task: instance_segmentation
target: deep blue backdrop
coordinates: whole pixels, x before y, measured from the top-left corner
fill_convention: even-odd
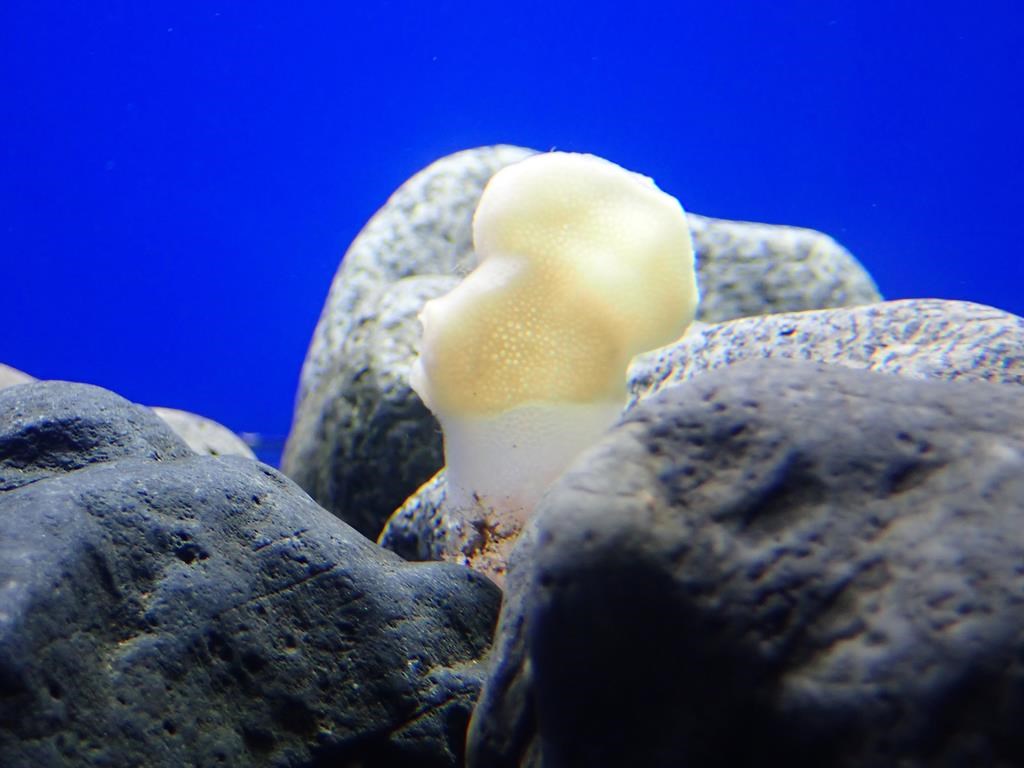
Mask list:
[[[284,434],[288,427],[298,370],[333,273],[347,243],[396,186],[434,158],[462,148],[498,142],[593,152],[650,175],[689,209],[710,215],[812,226],[834,235],[868,265],[887,297],[932,296],[972,299],[1024,314],[1019,233],[1024,189],[1024,27],[1020,0],[957,2],[617,2],[509,3],[455,2],[193,2],[5,0],[0,6],[0,297],[0,360],[40,377],[83,380],[109,387],[138,402],[181,407],[211,416],[235,429]]]

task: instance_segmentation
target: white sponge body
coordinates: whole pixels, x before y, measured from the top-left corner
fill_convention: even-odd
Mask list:
[[[518,528],[528,518],[545,490],[563,471],[570,460],[596,441],[607,428],[621,416],[622,402],[617,401],[587,404],[553,404],[533,403],[508,410],[492,416],[474,416],[440,419],[444,431],[446,463],[446,505],[450,511],[471,518],[473,511],[481,508],[495,513],[492,521]]]
[[[660,191],[650,179],[591,155],[552,153],[536,155],[498,171],[484,190],[472,224],[479,266],[449,294],[428,303],[422,314],[424,333],[421,355],[413,375],[413,386],[435,413],[495,413],[531,401],[591,402],[625,395],[625,371],[633,355],[677,340],[693,318],[698,300],[692,246],[684,212],[676,199]]]

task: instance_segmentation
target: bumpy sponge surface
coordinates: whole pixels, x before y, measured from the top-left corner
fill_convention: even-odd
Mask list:
[[[410,376],[412,385],[436,415],[492,416],[527,403],[578,403],[624,403],[627,366],[633,355],[675,341],[693,318],[698,300],[691,241],[683,210],[676,199],[660,191],[651,180],[593,155],[549,153],[537,155],[499,171],[486,187],[474,217],[473,233],[480,264],[454,291],[427,304],[421,316],[424,331],[421,355]]]

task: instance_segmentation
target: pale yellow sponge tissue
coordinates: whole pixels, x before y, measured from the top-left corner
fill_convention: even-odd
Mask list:
[[[473,238],[480,265],[450,293],[427,304],[422,313],[423,335],[421,351],[411,375],[411,384],[440,421],[445,434],[449,502],[458,507],[481,503],[523,517],[546,487],[578,452],[595,440],[618,416],[626,400],[626,371],[632,356],[677,340],[694,317],[698,299],[692,244],[680,202],[659,190],[651,180],[593,155],[554,152],[539,154],[499,171],[486,186],[473,219]]]

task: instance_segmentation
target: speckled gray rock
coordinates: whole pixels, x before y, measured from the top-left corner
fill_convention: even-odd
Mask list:
[[[441,159],[407,181],[369,222],[349,248],[334,279],[303,366],[293,422],[282,460],[282,469],[320,503],[368,536],[376,536],[389,514],[443,463],[441,442],[433,418],[407,385],[408,370],[417,348],[420,331],[417,315],[425,302],[450,290],[475,264],[470,231],[472,213],[486,182],[495,171],[532,153],[528,150],[500,145],[460,153]]]
[[[394,552],[407,560],[416,561],[442,560],[446,555],[451,553],[463,537],[459,535],[460,522],[447,514],[444,505],[446,490],[445,470],[442,468],[405,501],[390,517],[378,537],[378,543],[384,548]]]
[[[969,302],[922,299],[885,302],[861,307],[762,316],[705,326],[687,335],[676,344],[638,359],[632,368],[630,382],[631,404],[668,384],[686,380],[707,371],[746,359],[776,357],[817,361],[898,374],[905,377],[1024,384],[1024,319],[994,308]]]
[[[376,536],[390,513],[443,464],[441,439],[434,420],[405,382],[421,333],[416,317],[424,301],[449,291],[476,263],[471,241],[471,217],[483,187],[496,170],[533,154],[531,150],[507,146],[472,149],[439,160],[409,180],[370,221],[348,250],[334,279],[304,363],[293,422],[282,462],[283,469],[320,503],[369,536]],[[877,302],[879,295],[870,277],[849,253],[824,234],[799,228],[717,220],[690,214],[703,300],[699,317],[716,321],[751,314]]]
[[[377,547],[321,508],[282,475],[250,459],[197,456],[152,412],[93,386],[44,382],[5,389],[0,397],[0,766],[324,766],[461,765],[466,723],[480,683],[500,596],[496,586],[462,569],[444,564],[409,564]]]
[[[375,315],[373,307],[395,282],[414,275],[437,275],[455,277],[469,272],[477,263],[471,245],[471,218],[486,181],[499,169],[534,154],[532,150],[505,145],[463,151],[440,159],[405,182],[370,220],[349,247],[335,276],[303,365],[297,398],[300,404],[318,387],[321,380],[334,374],[351,330]]]
[[[222,425],[210,419],[188,412],[176,409],[161,407],[152,407],[153,412],[173,429],[196,454],[219,456],[233,455],[251,459],[257,458],[251,448],[236,434]]]
[[[636,359],[630,371],[630,407],[663,387],[748,358],[794,358],[898,374],[905,377],[1024,384],[1024,319],[993,308],[966,302],[935,300],[901,300],[859,307],[783,314],[741,319],[719,324],[698,324],[674,345]],[[462,538],[458,533],[459,521],[451,520],[443,510],[444,486],[442,474],[427,483],[398,509],[382,531],[379,543],[408,559],[439,560]]]
[[[318,500],[367,536],[376,537],[389,510],[395,509],[443,460],[438,428],[431,414],[407,384],[408,371],[421,331],[418,314],[424,302],[446,292],[457,282],[455,278],[415,276],[398,281],[390,292],[381,295],[366,317],[352,329],[345,347],[346,354],[334,376],[324,377],[300,407],[288,439],[281,468]]]
[[[568,472],[546,497],[513,556],[491,673],[471,722],[467,763],[471,768],[515,766],[763,766],[1018,766],[1024,764],[1024,695],[1024,389],[993,384],[928,381],[798,361],[756,360],[711,372],[646,399]]]
[[[705,322],[715,323],[737,318],[764,314],[861,305],[881,301],[881,296],[871,277],[851,254],[828,235],[806,228],[715,219],[688,213],[688,221],[694,241],[701,295],[697,318]]]

